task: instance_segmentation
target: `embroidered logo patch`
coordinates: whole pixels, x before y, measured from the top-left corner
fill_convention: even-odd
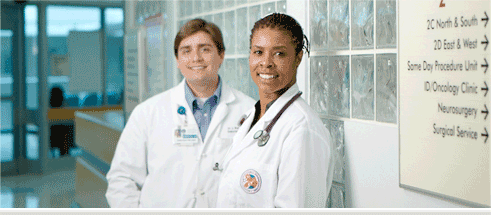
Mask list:
[[[242,175],[240,180],[240,184],[243,190],[247,193],[252,194],[256,193],[260,190],[261,186],[261,178],[258,172],[252,169],[247,169]]]

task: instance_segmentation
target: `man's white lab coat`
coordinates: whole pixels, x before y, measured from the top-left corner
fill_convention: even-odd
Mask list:
[[[183,125],[186,118],[189,126],[198,129],[192,110],[185,99],[185,81],[183,80],[179,85],[167,91],[157,95],[138,105],[133,111],[123,131],[117,146],[110,170],[107,175],[108,187],[106,195],[110,207],[214,207],[216,203],[217,188],[220,171],[212,171],[216,163],[221,163],[226,152],[232,143],[232,139],[238,128],[241,116],[254,104],[254,100],[242,93],[229,87],[222,81],[222,88],[221,97],[203,142],[199,136],[199,143],[192,146],[184,146],[173,144],[173,137],[177,125]],[[180,106],[185,107],[186,115],[177,114]]]

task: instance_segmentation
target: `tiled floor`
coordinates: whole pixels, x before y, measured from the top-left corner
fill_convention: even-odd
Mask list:
[[[68,208],[73,206],[75,195],[75,170],[73,169],[50,173],[45,175],[4,176],[1,177],[1,208]]]

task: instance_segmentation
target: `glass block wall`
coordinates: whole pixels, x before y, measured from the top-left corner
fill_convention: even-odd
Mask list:
[[[327,207],[346,207],[345,184],[345,172],[346,160],[344,150],[344,121],[353,120],[378,123],[384,123],[396,127],[397,119],[397,44],[396,0],[310,0],[307,14],[309,18],[308,25],[311,48],[311,56],[309,60],[310,79],[308,84],[311,107],[319,113],[330,133],[335,146],[335,173],[330,195],[327,203]]]
[[[173,52],[174,37],[180,26],[190,19],[201,18],[217,24],[222,31],[226,49],[224,62],[218,72],[225,82],[254,98],[259,100],[257,88],[250,76],[248,61],[250,31],[255,21],[272,12],[281,12],[288,13],[287,5],[307,4],[305,15],[308,19],[307,24],[302,24],[311,44],[310,58],[305,58],[310,77],[305,84],[310,105],[321,117],[325,125],[329,129],[335,148],[335,176],[329,197],[326,203],[326,207],[347,207],[346,202],[345,172],[346,160],[344,150],[344,122],[352,120],[396,126],[397,122],[397,42],[396,0],[214,0],[145,1],[140,0],[134,3],[134,20],[135,26],[143,25],[145,18],[161,12],[164,20],[164,41],[166,57],[165,64],[166,77],[175,77],[174,81],[167,86],[176,85],[182,78],[176,67]]]

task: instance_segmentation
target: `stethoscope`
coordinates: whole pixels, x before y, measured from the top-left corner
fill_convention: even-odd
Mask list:
[[[280,110],[269,124],[266,129],[267,130],[260,130],[255,133],[253,137],[253,138],[258,140],[258,146],[261,147],[265,146],[270,138],[269,132],[271,131],[274,125],[287,108],[298,98],[301,96],[302,92],[300,91],[285,104],[281,110]],[[217,162],[213,168],[212,167],[213,171],[221,171],[223,170],[220,166],[218,162]],[[240,121],[239,124],[241,126],[247,117],[248,116],[243,116]]]
[[[298,92],[295,96],[290,99],[276,115],[273,119],[269,124],[265,130],[260,130],[258,131],[254,134],[253,138],[258,140],[258,146],[261,147],[265,146],[269,140],[270,139],[270,135],[269,134],[275,124],[279,118],[284,112],[297,98],[301,96],[302,92]]]

